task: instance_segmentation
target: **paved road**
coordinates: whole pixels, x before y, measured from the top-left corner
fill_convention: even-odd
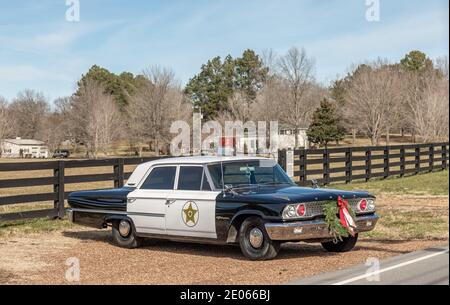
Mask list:
[[[367,265],[361,265],[329,273],[321,274],[313,277],[302,279],[288,283],[294,285],[449,285],[449,249],[448,246],[444,248],[432,248],[403,255],[384,260],[378,263],[370,258]]]

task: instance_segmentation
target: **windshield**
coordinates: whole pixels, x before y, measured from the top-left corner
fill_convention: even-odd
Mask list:
[[[259,160],[254,161],[245,161],[227,162],[210,165],[208,167],[209,171],[216,189],[222,189],[224,186],[236,188],[241,187],[257,185],[294,185],[293,181],[290,179],[280,166],[273,161]],[[222,167],[223,169],[223,184],[222,181]]]

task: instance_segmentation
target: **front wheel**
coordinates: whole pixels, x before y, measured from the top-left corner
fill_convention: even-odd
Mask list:
[[[139,247],[141,244],[141,238],[137,237],[135,233],[134,229],[130,221],[124,219],[122,220],[117,220],[112,223],[112,234],[114,243],[120,247],[125,248],[131,249]]]
[[[323,248],[329,252],[348,252],[352,250],[356,244],[356,243],[358,239],[358,235],[357,233],[354,237],[352,236],[346,237],[342,239],[343,240],[336,243],[333,241],[327,242],[323,242],[322,244]]]
[[[245,220],[240,227],[239,234],[239,243],[241,250],[245,257],[251,260],[269,260],[274,258],[278,255],[280,248],[280,243],[276,241],[272,241],[269,237],[265,229],[264,223],[261,218],[257,217],[250,217]]]

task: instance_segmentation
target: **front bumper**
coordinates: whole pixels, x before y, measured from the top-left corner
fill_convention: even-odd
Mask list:
[[[332,238],[328,231],[328,227],[324,220],[315,220],[311,221],[301,221],[289,223],[269,223],[265,224],[266,230],[270,238],[270,239],[280,241],[298,241],[305,240],[328,239]],[[356,232],[359,233],[373,230],[379,218],[379,216],[375,214],[360,216],[356,218],[356,223],[357,227]]]

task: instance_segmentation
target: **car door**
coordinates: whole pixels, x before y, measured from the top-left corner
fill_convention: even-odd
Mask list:
[[[176,189],[168,196],[168,204],[166,207],[166,234],[173,236],[210,238],[217,239],[215,219],[216,197],[221,192],[212,191],[204,166],[194,165],[180,165],[178,171],[176,185]]]
[[[150,171],[146,178],[137,188],[135,191],[131,192],[128,196],[127,213],[134,223],[137,233],[158,234],[164,235],[166,233],[165,224],[166,205],[168,194],[173,192],[177,170],[177,166],[155,166]]]

